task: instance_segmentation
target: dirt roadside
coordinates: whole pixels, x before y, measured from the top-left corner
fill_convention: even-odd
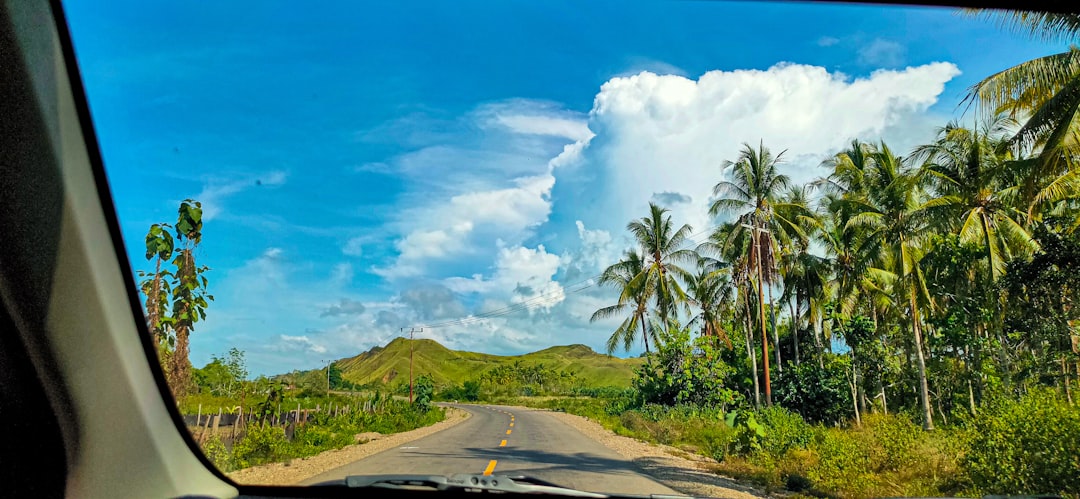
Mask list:
[[[328,451],[305,458],[294,459],[286,463],[275,463],[247,468],[226,474],[237,483],[265,485],[295,485],[307,479],[346,464],[427,436],[459,424],[470,417],[469,412],[446,406],[446,419],[433,425],[405,432],[388,435],[364,434],[365,438],[375,437],[364,444],[351,445],[341,449]]]

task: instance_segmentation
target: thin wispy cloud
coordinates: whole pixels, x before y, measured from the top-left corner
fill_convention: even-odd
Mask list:
[[[817,39],[816,44],[820,47],[831,47],[836,45],[840,43],[840,39],[835,37],[829,36],[823,36]]]
[[[904,64],[906,55],[906,48],[897,42],[881,38],[875,38],[875,39],[859,48],[858,53],[859,62],[865,65],[890,68],[900,66]]]

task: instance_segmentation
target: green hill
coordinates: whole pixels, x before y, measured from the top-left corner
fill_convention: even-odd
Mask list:
[[[414,375],[429,374],[437,385],[460,384],[467,380],[475,379],[485,372],[498,366],[520,362],[524,367],[542,364],[546,367],[571,372],[586,386],[597,387],[606,386],[629,387],[635,368],[641,365],[644,360],[639,358],[623,359],[598,353],[584,345],[556,346],[536,352],[515,356],[505,356],[450,350],[437,342],[429,339],[412,340],[397,338],[384,347],[375,347],[354,357],[338,360],[335,365],[342,370],[343,379],[359,384],[395,384],[408,381],[409,371],[410,341],[414,349],[413,353]]]

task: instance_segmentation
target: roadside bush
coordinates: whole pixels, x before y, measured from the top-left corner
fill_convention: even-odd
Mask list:
[[[354,443],[354,432],[343,428],[314,425],[304,425],[296,428],[289,455],[295,457],[300,457],[313,455],[328,449],[338,449]]]
[[[236,466],[232,455],[218,436],[212,434],[202,445],[202,449],[206,457],[221,471],[226,472],[234,470]]]
[[[1080,494],[1080,408],[1071,405],[1049,389],[1030,392],[1019,400],[1003,398],[988,402],[977,415],[967,420],[967,448],[962,463],[978,492],[997,495],[1014,494],[1058,494],[1076,497]]]
[[[855,436],[852,431],[834,428],[822,429],[818,440],[812,449],[816,455],[817,465],[806,470],[806,475],[818,488],[833,492],[843,491],[843,496],[856,497],[866,497],[874,486],[874,478],[871,472],[869,455],[863,441]]]
[[[853,406],[851,393],[847,380],[847,373],[851,371],[850,357],[839,355],[829,355],[823,370],[817,363],[809,362],[788,366],[774,378],[773,395],[776,404],[802,415],[808,422],[829,424],[843,422],[853,415]]]
[[[723,361],[721,349],[716,348],[711,338],[701,336],[691,339],[690,329],[673,322],[659,331],[659,340],[653,358],[637,370],[633,385],[639,391],[644,402],[668,405],[691,404],[726,408],[736,406],[742,401],[742,395],[728,387],[727,379],[735,374],[735,370]]]
[[[701,453],[718,461],[723,461],[726,457],[729,449],[735,437],[735,431],[725,424],[713,425],[701,428],[697,433],[696,438],[700,441]]]
[[[905,416],[893,414],[868,414],[862,418],[865,445],[869,452],[871,468],[877,471],[894,471],[914,464],[917,456],[915,451],[920,439],[926,436],[919,426]]]
[[[790,449],[806,448],[812,442],[814,433],[812,427],[798,414],[778,406],[774,406],[761,410],[759,416],[760,422],[765,428],[761,443],[762,450],[777,458],[783,457]]]
[[[233,457],[238,467],[242,468],[281,460],[292,457],[289,453],[289,443],[282,428],[270,426],[262,427],[254,425],[248,427],[246,436],[235,444],[233,450]]]

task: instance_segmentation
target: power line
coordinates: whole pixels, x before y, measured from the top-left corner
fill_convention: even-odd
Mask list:
[[[602,274],[597,275],[566,285],[558,292],[547,292],[523,301],[515,303],[499,309],[429,324],[423,324],[422,328],[440,328],[475,324],[483,322],[487,319],[496,318],[514,314],[531,308],[531,306],[543,301],[547,301],[560,295],[565,296],[582,292],[596,285]],[[717,224],[691,234],[686,237],[686,241],[699,245],[705,242],[712,234],[714,230],[724,225]],[[706,237],[701,241],[697,241],[696,238],[703,235]],[[584,285],[575,289],[570,289],[580,285]]]

